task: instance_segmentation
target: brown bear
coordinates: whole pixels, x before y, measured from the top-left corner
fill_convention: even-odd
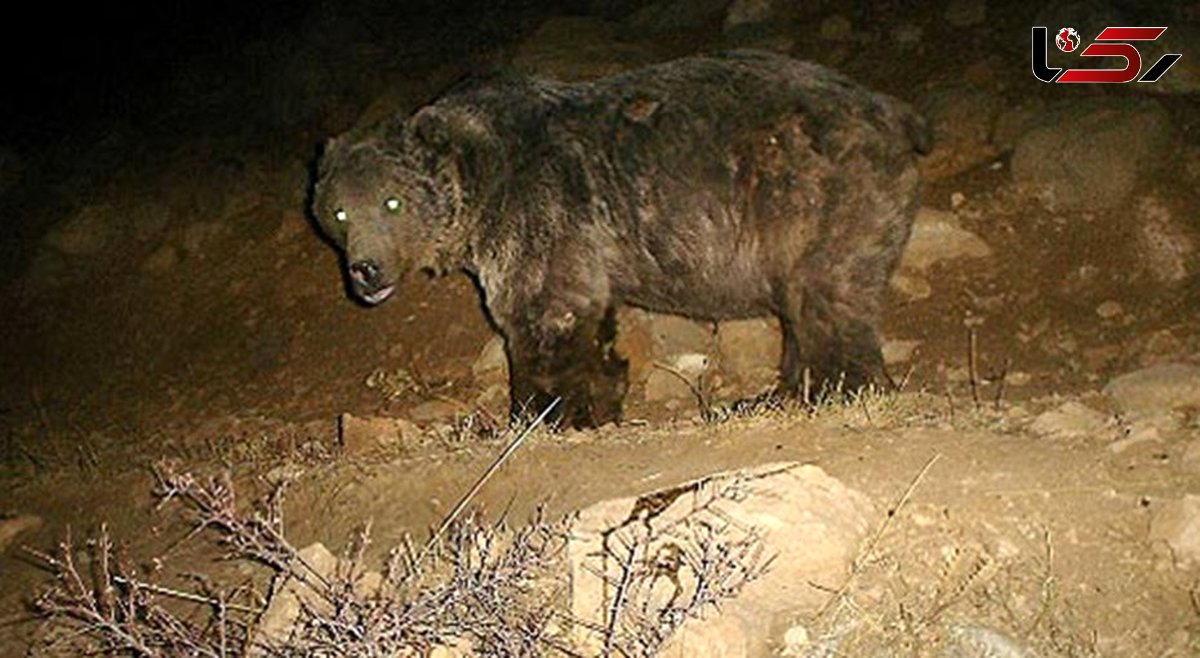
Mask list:
[[[884,290],[904,248],[918,205],[917,154],[930,146],[926,124],[902,102],[869,90],[822,66],[767,52],[737,51],[681,59],[590,82],[566,83],[512,74],[497,74],[463,83],[411,115],[387,118],[356,136],[332,139],[319,163],[312,210],[321,227],[344,252],[352,292],[371,305],[387,299],[398,279],[415,268],[437,273],[464,271],[476,280],[491,320],[507,341],[513,409],[539,408],[558,397],[561,421],[574,426],[594,426],[618,419],[626,387],[626,363],[614,350],[614,309],[621,303],[711,321],[772,314],[784,330],[781,389],[797,393],[807,368],[815,385],[838,381],[852,389],[885,376],[875,327]]]

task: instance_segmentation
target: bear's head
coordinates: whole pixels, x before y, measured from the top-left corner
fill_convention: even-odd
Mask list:
[[[368,304],[378,304],[390,296],[398,280],[414,269],[439,274],[465,265],[467,233],[479,206],[480,180],[488,177],[486,166],[490,133],[487,126],[461,111],[447,111],[435,105],[426,107],[401,124],[381,127],[362,139],[337,138],[329,142],[321,159],[313,199],[312,212],[326,235],[344,251],[350,288],[357,297]]]

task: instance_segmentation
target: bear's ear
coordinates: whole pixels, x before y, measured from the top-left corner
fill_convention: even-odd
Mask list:
[[[416,138],[434,150],[441,152],[459,151],[489,141],[492,136],[490,128],[486,121],[467,110],[457,108],[451,109],[434,106],[427,106],[416,113],[409,122],[411,130]]]

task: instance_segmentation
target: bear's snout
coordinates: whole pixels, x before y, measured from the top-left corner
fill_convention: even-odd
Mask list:
[[[394,291],[394,286],[387,283],[380,267],[375,261],[368,259],[353,262],[349,267],[349,271],[355,293],[364,301],[371,304],[376,304],[386,299]]]

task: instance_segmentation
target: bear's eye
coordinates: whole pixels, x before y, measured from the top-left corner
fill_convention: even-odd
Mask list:
[[[335,211],[334,215],[335,219],[339,222],[344,222],[348,220],[348,215],[345,210],[340,209]]]
[[[401,203],[399,199],[392,197],[385,200],[384,205],[387,210],[391,212],[395,212],[399,210],[401,206]]]

